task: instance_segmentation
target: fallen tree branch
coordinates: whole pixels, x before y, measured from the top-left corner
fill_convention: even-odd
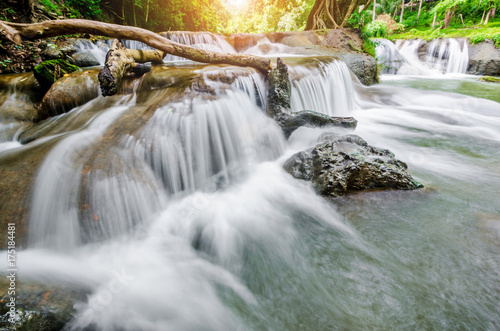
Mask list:
[[[265,75],[267,75],[270,68],[270,60],[256,56],[241,54],[230,54],[214,52],[195,48],[176,43],[148,30],[136,27],[113,24],[96,21],[79,19],[70,19],[66,20],[56,20],[30,24],[26,24],[5,22],[0,22],[0,30],[3,39],[9,40],[15,43],[21,42],[21,37],[30,40],[70,34],[85,33],[120,39],[136,40],[169,54],[182,57],[191,60],[204,63],[219,64],[227,64],[245,67],[253,67]]]
[[[116,94],[123,77],[128,71],[133,73],[136,75],[141,75],[151,70],[151,64],[145,64],[146,62],[161,63],[164,56],[163,52],[155,50],[137,50],[125,48],[122,43],[117,40],[114,40],[106,56],[106,62],[103,68],[100,72],[98,76],[103,97],[104,96],[110,96]]]

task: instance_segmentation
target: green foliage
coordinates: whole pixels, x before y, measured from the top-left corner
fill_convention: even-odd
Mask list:
[[[65,0],[66,5],[72,7],[78,11],[83,17],[95,19],[98,18],[102,11],[101,12],[100,6],[101,0]],[[46,0],[44,1],[50,1]]]
[[[469,39],[472,44],[474,44],[484,41],[486,39],[484,35],[473,35],[475,36],[471,36]]]
[[[500,48],[500,34],[498,34],[496,35],[491,39],[494,41],[496,47],[499,48]]]
[[[57,15],[61,15],[61,11],[58,5],[54,4],[51,0],[41,0],[40,3],[50,12],[56,13]]]
[[[363,51],[368,54],[374,57],[376,57],[376,54],[375,49],[378,43],[364,36],[362,36],[363,42]]]
[[[66,74],[79,70],[79,67],[71,64],[65,60],[59,59],[55,59],[42,62],[42,63],[34,68],[34,75],[40,84],[42,88],[48,89],[53,83],[62,77]]]
[[[369,38],[383,38],[388,36],[390,31],[389,30],[388,26],[383,22],[377,21],[372,21],[364,27],[363,32],[364,36],[365,36]]]
[[[302,30],[306,24],[308,15],[315,0],[254,0],[248,2],[248,4],[242,8],[234,8],[233,12],[225,31],[226,33],[239,32],[244,32],[257,33],[279,31]]]
[[[355,12],[349,17],[348,22],[347,21],[349,27],[356,28],[362,28],[366,23],[370,21],[371,14],[368,11],[364,10],[360,11],[362,12]]]

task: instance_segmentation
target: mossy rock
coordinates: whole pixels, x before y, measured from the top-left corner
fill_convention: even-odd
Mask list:
[[[484,76],[479,79],[479,80],[483,82],[500,83],[500,78],[496,77],[486,76]]]
[[[51,85],[66,74],[79,70],[79,67],[71,64],[68,61],[60,59],[55,59],[42,62],[41,64],[35,67],[34,74],[35,77],[39,82],[42,89],[47,90],[49,89]]]

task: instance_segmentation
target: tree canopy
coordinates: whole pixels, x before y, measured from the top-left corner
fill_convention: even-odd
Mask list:
[[[222,33],[245,32],[264,32],[345,27],[359,28],[366,26],[364,31],[374,31],[378,35],[383,35],[385,31],[393,30],[394,25],[387,27],[387,17],[400,24],[396,28],[409,30],[416,28],[428,29],[437,27],[482,25],[491,21],[499,21],[496,12],[500,5],[500,0],[16,0],[0,0],[0,19],[15,22],[30,22],[63,18],[84,18],[145,28],[156,32],[174,30],[205,31]],[[372,22],[381,14],[385,15],[382,21]]]

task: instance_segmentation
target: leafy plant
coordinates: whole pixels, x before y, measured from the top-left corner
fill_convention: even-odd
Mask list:
[[[349,27],[356,28],[362,28],[370,19],[370,15],[367,11],[363,10],[360,12],[354,12],[350,17],[347,22]]]
[[[499,48],[500,48],[500,34],[496,35],[492,38],[494,42],[496,47]]]
[[[76,9],[81,14],[85,17],[96,19],[101,13],[100,5],[101,1],[101,0],[65,0],[65,3],[70,6]],[[47,1],[49,0],[44,0]]]
[[[485,36],[483,35],[474,35],[469,38],[471,43],[474,44],[481,42],[485,40]]]
[[[381,38],[386,37],[388,36],[390,31],[389,30],[388,26],[383,22],[379,21],[373,21],[368,24],[365,27],[363,32],[366,37],[371,38]]]

